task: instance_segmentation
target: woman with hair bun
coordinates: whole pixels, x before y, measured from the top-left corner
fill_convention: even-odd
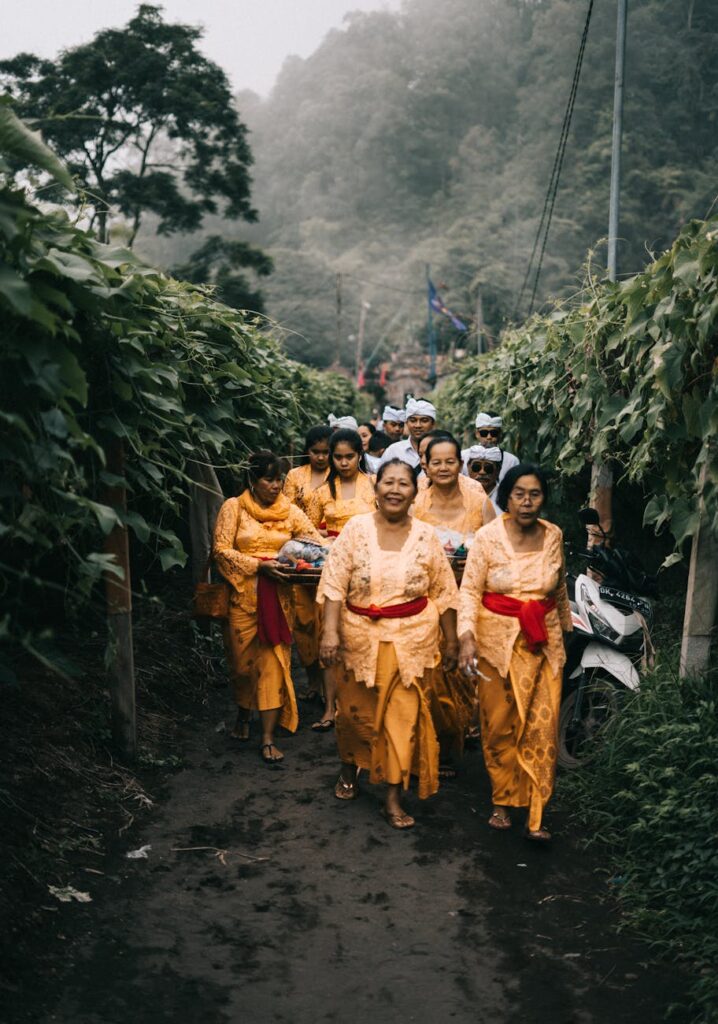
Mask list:
[[[291,626],[293,621],[292,586],[286,583],[276,556],[287,540],[300,539],[322,543],[322,539],[305,514],[282,493],[285,466],[282,460],[269,451],[260,451],[251,455],[247,469],[247,487],[239,496],[226,500],[220,510],[214,531],[213,556],[217,568],[231,586],[229,617],[225,629],[225,642],[238,712],[233,734],[243,742],[249,739],[249,720],[252,709],[258,711],[262,730],[260,753],[266,765],[276,766],[285,757],[273,741],[278,724],[294,733],[298,724],[298,714],[290,667]]]
[[[366,472],[365,456],[361,437],[356,430],[349,428],[339,428],[332,434],[329,445],[330,453],[330,466],[327,482],[311,494],[308,510],[309,517],[317,528],[325,530],[327,537],[337,538],[345,526],[353,517],[375,509],[375,497],[372,479]],[[322,717],[311,726],[315,731],[324,732],[333,729],[336,710],[336,693],[335,674],[333,668],[326,668],[324,674],[324,688],[325,708]]]
[[[548,497],[547,475],[536,465],[520,464],[508,470],[499,486],[498,503],[504,513],[479,531],[469,553],[461,586],[458,625],[460,641],[460,669],[471,674],[480,673],[479,694],[482,749],[492,786],[493,808],[487,824],[498,831],[512,828],[511,808],[528,807],[526,837],[539,843],[551,840],[543,820],[544,809],[553,791],[558,745],[558,719],[565,654],[562,631],[573,628],[566,584],[562,530],[539,516]]]
[[[333,431],[329,425],[320,424],[310,428],[305,437],[304,449],[300,465],[290,470],[284,484],[284,494],[304,512],[307,513],[311,496],[326,480],[329,472],[329,442]],[[322,689],[322,674],[318,659],[318,626],[315,601],[316,589],[306,585],[296,584],[294,588],[295,615],[294,638],[299,658],[307,674],[307,688],[303,699],[311,700],[316,698]]]

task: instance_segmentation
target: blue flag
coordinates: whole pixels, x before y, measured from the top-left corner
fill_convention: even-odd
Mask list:
[[[446,316],[451,320],[452,324],[457,330],[464,331],[468,330],[467,325],[446,306],[436,290],[432,282],[428,280],[428,296],[429,304],[432,310]]]

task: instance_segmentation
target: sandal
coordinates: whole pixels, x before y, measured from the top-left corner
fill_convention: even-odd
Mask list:
[[[231,737],[241,742],[247,742],[250,738],[250,719],[243,719],[237,721],[231,733]]]
[[[334,788],[334,794],[337,799],[345,801],[356,799],[359,794],[357,779],[358,777],[358,771],[353,782],[347,782],[340,773]]]
[[[334,728],[334,719],[322,719],[311,724],[311,729],[316,732],[327,732]]]
[[[382,808],[381,814],[392,828],[399,830],[405,830],[414,827],[415,823],[415,819],[403,811],[399,812],[389,812],[386,808]]]
[[[494,810],[488,820],[489,826],[496,830],[506,830],[512,828],[512,822],[508,813],[502,813]]]
[[[551,833],[545,828],[542,826],[537,830],[533,830],[533,831],[526,829],[523,836],[530,841],[545,844],[550,843],[552,839]]]
[[[438,774],[440,779],[452,780],[456,778],[458,774],[457,770],[452,765],[440,764]]]
[[[271,750],[276,748],[273,743],[268,743],[260,746],[259,750],[261,758],[267,766],[278,766],[284,759],[284,755],[272,755]],[[268,750],[271,753],[264,753]]]

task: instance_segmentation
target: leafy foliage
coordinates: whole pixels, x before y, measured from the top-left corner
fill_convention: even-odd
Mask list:
[[[25,53],[0,63],[0,82],[12,97],[19,116],[33,121],[76,176],[99,220],[101,238],[105,237],[104,224],[108,211],[115,206],[130,220],[129,245],[133,243],[146,211],[158,216],[160,234],[198,229],[205,214],[217,212],[222,201],[224,218],[257,219],[250,201],[249,167],[253,161],[244,124],[239,120],[225,73],[201,54],[196,45],[202,30],[186,25],[164,23],[158,6],[143,3],[125,28],[100,31],[90,43],[63,51],[54,62]]]
[[[38,606],[47,622],[53,612],[85,607],[100,576],[113,568],[103,550],[103,539],[118,521],[124,521],[134,535],[134,545],[167,569],[185,560],[178,534],[188,493],[187,461],[199,459],[229,470],[239,469],[250,449],[262,446],[289,453],[300,433],[338,407],[349,412],[357,395],[344,378],[319,374],[290,361],[259,323],[216,301],[207,290],[178,282],[139,262],[129,250],[108,247],[72,225],[63,211],[44,212],[31,204],[0,162],[7,183],[0,187],[0,308],[3,320],[3,345],[0,351],[0,476],[0,561],[6,610],[0,625],[0,639],[19,643],[38,654]],[[107,503],[106,489],[118,482],[107,470],[106,449],[115,437],[122,439],[127,459],[128,510]],[[20,146],[13,123],[13,156],[48,162],[45,147],[33,136]]]
[[[467,362],[443,391],[440,400],[445,416],[459,431],[472,421],[479,407],[502,409],[518,453],[570,476],[579,472],[588,458],[611,458],[627,479],[641,483],[650,495],[643,524],[671,531],[677,545],[695,532],[700,474],[707,470],[702,492],[713,527],[718,531],[718,450],[715,440],[718,429],[718,217],[689,223],[671,247],[641,273],[619,283],[596,282],[590,264],[584,288],[570,301],[557,304],[548,315],[534,317],[519,329],[507,331],[498,350]]]
[[[696,1021],[706,1024],[718,1022],[718,987],[715,970],[718,951],[714,912],[718,899],[718,850],[714,839],[718,831],[718,778],[714,769],[718,752],[718,717],[716,704],[718,676],[679,681],[666,666],[643,681],[641,690],[617,716],[603,746],[587,771],[561,778],[561,792],[567,794],[575,814],[610,846],[612,867],[618,877],[617,893],[629,921],[643,931],[666,956],[687,960],[693,969]]]

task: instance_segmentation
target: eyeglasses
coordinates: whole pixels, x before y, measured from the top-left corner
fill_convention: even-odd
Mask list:
[[[533,505],[543,500],[544,496],[542,490],[536,490],[526,491],[515,489],[511,492],[510,497],[519,504],[523,504],[527,502]]]
[[[495,462],[481,462],[477,460],[472,462],[470,467],[473,472],[481,472],[489,475],[493,475],[499,471],[499,463]]]
[[[500,428],[485,428],[483,429],[478,429],[478,435],[481,437],[498,437],[501,431]]]

